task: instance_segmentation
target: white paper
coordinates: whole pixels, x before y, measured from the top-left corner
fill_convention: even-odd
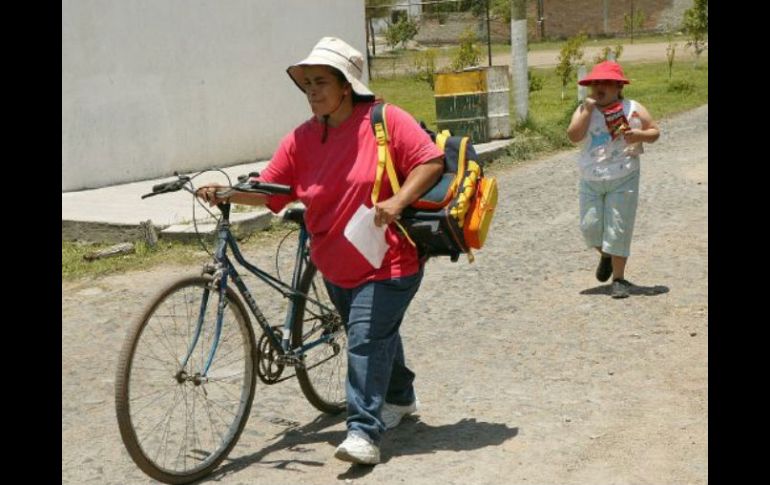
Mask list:
[[[388,245],[385,239],[385,233],[387,226],[377,227],[374,222],[375,211],[374,208],[368,208],[362,204],[350,219],[344,230],[344,235],[351,243],[367,260],[374,268],[380,268],[385,254],[388,249]]]

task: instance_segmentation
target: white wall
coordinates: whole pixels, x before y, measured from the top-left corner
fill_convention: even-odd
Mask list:
[[[340,37],[365,54],[364,1],[356,0],[62,0],[62,192],[166,176],[175,170],[186,171],[269,158],[281,137],[311,114],[304,98],[285,72],[288,65],[304,58],[321,36],[331,35]]]

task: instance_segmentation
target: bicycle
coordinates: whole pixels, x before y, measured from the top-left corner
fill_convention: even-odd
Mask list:
[[[130,456],[142,471],[154,479],[171,484],[189,483],[208,475],[224,460],[237,442],[248,420],[258,377],[264,384],[273,385],[296,376],[304,395],[311,405],[324,413],[335,414],[345,410],[345,384],[347,360],[347,339],[345,326],[329,298],[319,274],[309,257],[309,235],[304,224],[304,208],[287,209],[283,219],[299,224],[298,241],[290,285],[245,260],[231,231],[229,202],[216,205],[222,215],[216,227],[215,251],[212,262],[205,264],[200,275],[182,278],[165,287],[149,303],[129,331],[120,354],[115,388],[117,417],[121,436]],[[290,300],[283,326],[270,326],[227,253],[228,247],[237,262],[260,280]],[[289,186],[247,181],[248,177],[241,176],[237,185],[217,192],[224,198],[236,191],[276,194],[289,194]],[[196,197],[191,177],[177,174],[177,180],[157,185],[144,198],[185,189]],[[247,308],[258,324],[263,334],[257,341]],[[294,374],[283,375],[288,368],[293,368]]]

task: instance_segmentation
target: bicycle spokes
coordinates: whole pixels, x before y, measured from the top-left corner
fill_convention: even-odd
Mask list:
[[[180,282],[158,300],[138,326],[131,351],[121,356],[124,384],[119,387],[117,397],[121,433],[133,458],[146,473],[165,482],[168,474],[185,475],[196,473],[216,464],[231,447],[247,419],[254,388],[253,357],[253,334],[240,308],[225,295],[226,304],[217,305],[207,304],[209,278],[195,278]],[[222,310],[222,317],[218,324],[217,309]]]

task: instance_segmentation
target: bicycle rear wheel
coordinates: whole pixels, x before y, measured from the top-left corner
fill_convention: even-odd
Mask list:
[[[116,409],[121,437],[131,457],[141,470],[156,480],[172,484],[188,483],[208,474],[221,463],[236,443],[248,419],[256,383],[254,334],[242,303],[232,288],[227,288],[222,328],[217,350],[207,376],[201,376],[215,336],[218,292],[211,289],[212,278],[208,276],[184,278],[168,286],[148,305],[128,334],[120,354],[116,382]],[[183,369],[182,363],[193,342],[203,299],[206,303],[202,329],[192,354]]]
[[[318,301],[323,305],[304,299],[298,301],[296,314],[292,327],[292,347],[296,348],[323,337],[330,339],[305,351],[303,357],[303,366],[296,367],[296,375],[302,391],[310,403],[319,410],[326,413],[336,414],[346,409],[347,347],[347,338],[345,326],[329,297],[321,276],[312,262],[309,261],[300,281],[299,291]]]

